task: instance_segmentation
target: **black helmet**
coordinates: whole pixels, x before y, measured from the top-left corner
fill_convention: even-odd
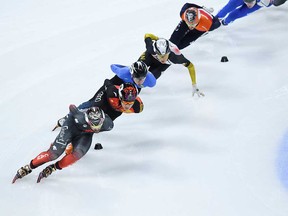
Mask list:
[[[159,55],[162,55],[169,54],[171,50],[170,49],[170,45],[168,40],[163,38],[159,38],[158,40],[153,43],[153,48],[155,53]]]
[[[85,114],[85,119],[88,124],[93,131],[95,132],[99,132],[102,126],[105,119],[105,114],[103,110],[98,107],[89,107]]]
[[[148,70],[147,65],[142,61],[138,61],[134,63],[133,63],[130,68],[131,72],[133,77],[138,78],[143,78],[147,76]]]
[[[134,102],[138,94],[138,91],[134,84],[130,83],[123,83],[125,84],[121,84],[119,88],[119,98],[121,101],[130,102]]]

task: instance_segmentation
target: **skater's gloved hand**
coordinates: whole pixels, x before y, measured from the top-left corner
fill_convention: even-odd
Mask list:
[[[206,95],[204,93],[200,92],[196,84],[193,84],[192,87],[192,96],[196,95],[195,94],[199,96],[197,97],[202,97],[200,96],[204,97]]]
[[[104,87],[106,91],[108,87],[114,84],[110,81],[112,80],[106,79],[105,79],[104,83]]]
[[[153,48],[153,42],[151,38],[146,38],[145,40],[146,48],[147,52],[153,55],[155,55],[156,54]]]

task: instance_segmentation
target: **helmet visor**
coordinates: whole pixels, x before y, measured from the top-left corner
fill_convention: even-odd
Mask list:
[[[90,124],[91,129],[96,132],[99,132],[100,131],[102,126],[104,122],[104,118],[102,118],[100,119],[98,124],[95,124],[95,123],[91,121]]]
[[[168,62],[167,61],[169,57],[169,53],[168,53],[163,55],[157,54],[157,56],[158,60],[162,63]]]
[[[91,129],[95,132],[99,132],[103,124],[105,119],[105,115],[102,110],[98,112],[92,111],[88,112],[87,115],[86,117],[85,115],[86,121],[86,123],[87,121]]]
[[[146,77],[138,77],[140,78],[133,77],[133,81],[138,85],[142,85],[145,81]]]
[[[133,104],[134,106],[134,101],[127,101],[121,100],[121,104],[124,110],[130,110],[128,109],[132,108]]]

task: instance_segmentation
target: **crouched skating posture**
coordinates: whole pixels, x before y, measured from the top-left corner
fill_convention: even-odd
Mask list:
[[[32,172],[32,170],[48,162],[55,160],[61,156],[64,152],[68,144],[71,143],[73,147],[73,151],[69,154],[67,154],[60,160],[55,163],[48,166],[40,172],[37,181],[38,184],[43,178],[47,178],[53,171],[60,170],[74,163],[83,157],[87,152],[91,146],[93,134],[102,131],[108,131],[112,129],[114,125],[110,117],[103,112],[99,107],[91,107],[83,110],[79,109],[74,105],[70,105],[69,108],[70,111],[58,135],[55,140],[47,151],[42,152],[36,157],[28,164],[20,168],[17,172],[12,182],[13,184],[17,179],[22,178]]]

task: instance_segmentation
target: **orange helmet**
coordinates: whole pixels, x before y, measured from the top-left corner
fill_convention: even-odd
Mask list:
[[[184,13],[182,17],[182,18],[186,23],[189,26],[196,26],[199,22],[198,13],[198,9],[194,7],[191,7],[187,9]]]

